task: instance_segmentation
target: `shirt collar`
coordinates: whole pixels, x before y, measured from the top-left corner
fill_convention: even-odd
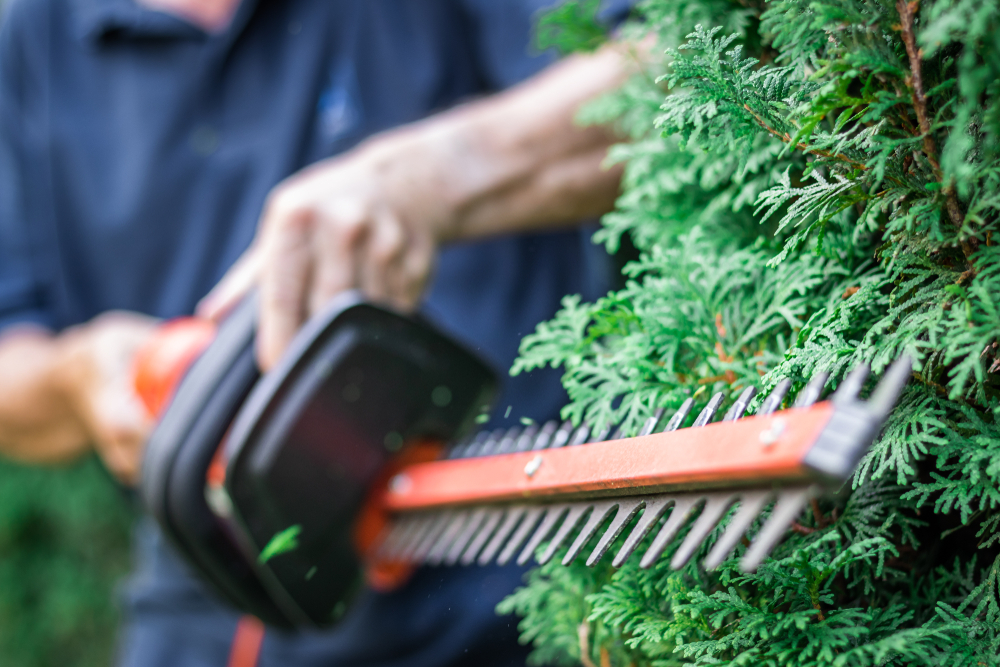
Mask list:
[[[180,18],[167,13],[142,7],[133,0],[78,0],[74,5],[74,20],[77,37],[94,45],[120,40],[129,41],[203,39],[210,35],[206,31]],[[257,4],[256,0],[243,0],[238,8],[231,24],[223,33],[232,34],[236,30],[241,30]]]

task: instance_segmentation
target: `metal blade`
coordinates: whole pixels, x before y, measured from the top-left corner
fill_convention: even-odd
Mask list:
[[[570,505],[552,505],[547,508],[541,522],[519,555],[516,561],[518,565],[525,565],[534,554],[536,550],[541,543],[550,533],[566,512],[570,509]]]
[[[446,530],[455,512],[450,510],[441,512],[431,523],[416,546],[408,555],[407,560],[412,562],[423,563],[443,532]]]
[[[598,502],[593,505],[593,510],[588,519],[565,555],[562,561],[562,565],[569,565],[580,553],[609,515],[619,504],[617,500],[607,500]]]
[[[469,445],[474,441],[474,436],[469,436],[456,443],[449,449],[446,457],[444,458],[451,459],[460,458]]]
[[[553,435],[550,442],[544,445],[536,444],[535,450],[548,448],[552,449],[564,447],[570,440],[573,430],[572,422],[567,419]]]
[[[618,508],[615,517],[608,528],[601,537],[596,546],[587,559],[586,566],[592,567],[603,558],[613,542],[617,539],[625,527],[636,515],[646,500],[639,498],[629,498],[618,501]]]
[[[652,434],[655,430],[661,419],[665,411],[663,407],[656,409],[653,415],[647,419],[642,428],[637,435],[640,436],[644,436]]]
[[[486,565],[493,561],[494,557],[528,511],[529,508],[524,506],[514,506],[506,509],[503,520],[499,528],[480,555],[476,561],[481,565]]]
[[[537,435],[529,444],[528,449],[518,449],[518,451],[529,451],[542,450],[547,448],[557,430],[559,425],[556,421],[553,420],[546,423],[540,430]]]
[[[691,494],[692,495],[676,496],[672,512],[660,530],[649,549],[645,553],[640,562],[640,567],[646,569],[652,566],[664,551],[680,529],[689,518],[692,512],[703,499],[701,495]]]
[[[511,451],[517,452],[530,451],[535,440],[540,430],[538,425],[532,424],[525,428],[521,435],[515,440]]]
[[[380,559],[391,561],[397,560],[399,554],[414,534],[427,519],[421,515],[403,516],[395,521],[395,525],[388,537],[379,547],[377,554]]]
[[[514,533],[504,547],[496,561],[500,565],[506,565],[527,538],[536,525],[538,521],[544,517],[547,512],[547,507],[531,507],[526,510],[520,523]]]
[[[846,405],[856,401],[865,381],[869,375],[870,369],[868,363],[863,363],[855,368],[842,380],[830,399],[835,405]]]
[[[455,512],[451,519],[435,541],[433,545],[423,560],[428,564],[433,565],[440,565],[449,548],[454,541],[464,528],[469,519],[471,514],[471,510],[460,510]]]
[[[505,514],[504,510],[500,508],[493,508],[488,510],[485,517],[481,528],[472,540],[463,554],[460,561],[462,565],[470,565],[475,561],[477,556],[482,550],[484,546],[491,537]]]
[[[699,414],[692,426],[692,428],[702,427],[708,424],[712,419],[724,400],[725,396],[722,392],[718,392],[711,397],[708,403]]]
[[[880,420],[884,419],[893,408],[911,375],[913,361],[908,355],[904,355],[891,365],[869,398],[867,405],[868,411],[874,416]]]
[[[673,415],[664,429],[663,432],[671,432],[676,430],[681,427],[683,423],[687,418],[693,408],[694,402],[694,398],[687,398],[682,404],[675,414]]]
[[[829,373],[824,371],[815,374],[799,394],[793,406],[799,408],[811,406],[821,397],[824,387],[829,377]]]
[[[742,494],[739,508],[731,520],[724,533],[715,544],[704,562],[704,567],[708,570],[712,570],[718,567],[730,554],[744,535],[746,531],[773,496],[773,492],[768,490],[746,492]]]
[[[588,442],[592,443],[605,442],[612,428],[612,424],[606,424],[598,431],[592,434]]]
[[[515,444],[521,432],[521,428],[517,426],[509,428],[495,448],[494,453],[499,454],[509,453],[514,451]]]
[[[706,502],[701,513],[683,542],[676,552],[671,560],[671,569],[679,569],[685,565],[736,500],[736,494],[728,492],[710,494],[706,496]]]
[[[675,502],[674,496],[660,495],[645,497],[642,501],[644,508],[642,515],[611,564],[615,567],[621,567],[624,563],[634,552],[645,538],[652,528]]]
[[[570,440],[567,444],[567,446],[576,446],[587,442],[590,431],[589,425],[582,424],[573,434]]]
[[[412,532],[408,534],[405,540],[401,542],[397,551],[396,560],[403,562],[410,562],[412,558],[412,554],[420,544],[426,536],[440,516],[440,512],[430,512],[421,516],[419,523]]]
[[[782,378],[772,391],[764,400],[760,408],[756,414],[762,416],[771,414],[779,409],[792,384],[791,380],[787,378]]]
[[[724,422],[740,420],[744,415],[750,403],[756,394],[758,389],[754,386],[748,386],[743,391],[727,412],[722,421]]]
[[[393,553],[396,546],[402,537],[404,537],[408,530],[412,530],[412,525],[416,519],[412,516],[408,516],[393,521],[383,532],[384,537],[381,538],[375,553],[378,558],[385,560],[390,560],[389,554]]]
[[[783,535],[788,526],[799,516],[811,495],[811,490],[808,486],[784,490],[780,492],[778,500],[771,514],[743,557],[740,563],[740,569],[745,572],[751,572],[755,570]]]
[[[557,531],[541,555],[537,559],[538,563],[543,565],[552,559],[558,549],[563,543],[571,532],[577,525],[581,519],[593,506],[591,503],[578,503],[570,506],[568,513]]]
[[[473,510],[468,520],[462,530],[456,537],[450,546],[444,557],[443,562],[447,565],[451,566],[456,564],[470,541],[482,525],[486,517],[488,508],[482,507]]]
[[[498,428],[491,432],[489,436],[477,450],[476,456],[483,456],[495,454],[496,450],[506,431],[502,428]]]

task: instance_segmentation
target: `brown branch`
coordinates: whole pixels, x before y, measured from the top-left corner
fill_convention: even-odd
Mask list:
[[[916,13],[919,8],[919,0],[897,0],[896,6],[901,20],[900,29],[908,58],[911,72],[906,81],[911,91],[912,102],[922,136],[923,152],[934,171],[936,177],[943,185],[942,191],[945,196],[945,206],[948,217],[959,232],[963,229],[965,218],[952,183],[943,183],[943,176],[934,139],[932,135],[926,95],[922,78],[922,60],[923,52],[917,47],[914,26]],[[963,253],[968,261],[979,246],[976,239],[967,239],[960,242]]]
[[[804,526],[800,524],[796,521],[793,521],[790,526],[792,531],[799,534],[806,535],[816,532],[816,529]]]
[[[923,85],[921,64],[922,52],[917,48],[914,27],[915,14],[919,6],[919,0],[897,0],[897,10],[901,19],[901,33],[909,61],[911,73],[906,81],[911,91],[911,95],[920,130],[923,136],[923,150],[929,162],[940,177],[940,164],[937,158],[935,145],[931,132],[930,121],[927,111],[927,101]]]
[[[823,515],[819,506],[818,500],[815,498],[810,499],[810,504],[813,515],[818,528],[824,528],[829,524]]]
[[[807,153],[830,159],[835,159],[845,162],[858,169],[864,171],[870,170],[867,166],[839,153],[834,153],[825,150],[812,148],[803,142],[796,142],[793,146]],[[792,144],[792,137],[787,133],[782,133],[772,127],[761,117],[756,113],[744,102],[743,108],[751,114],[762,128],[785,143]]]
[[[586,667],[599,667],[592,660],[590,656],[589,633],[589,627],[587,623],[583,622],[578,627],[578,637],[581,663]]]

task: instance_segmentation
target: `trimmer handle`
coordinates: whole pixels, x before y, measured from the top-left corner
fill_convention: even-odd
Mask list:
[[[133,387],[151,417],[159,417],[171,399],[177,387],[192,364],[204,351],[215,337],[217,329],[216,323],[206,319],[193,317],[182,317],[166,321],[156,330],[148,341],[139,348],[133,360]]]

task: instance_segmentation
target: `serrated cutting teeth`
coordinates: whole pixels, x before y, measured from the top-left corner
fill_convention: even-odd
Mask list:
[[[561,519],[561,524],[548,544],[547,548],[537,557],[539,564],[544,564],[551,560],[558,548],[562,546],[568,536],[577,526],[580,521],[592,507],[586,503],[568,505],[565,517]],[[544,523],[529,542],[518,561],[520,565],[526,562],[535,551],[536,536],[543,532]]]
[[[626,499],[617,503],[617,512],[614,519],[599,541],[586,561],[587,567],[592,567],[603,558],[612,544],[641,509],[644,501],[640,499]]]
[[[710,423],[712,419],[718,410],[725,398],[725,393],[719,392],[712,396],[708,403],[699,414],[692,426],[692,428],[702,427]]]
[[[539,506],[525,508],[522,514],[517,517],[518,521],[516,530],[506,543],[501,543],[502,549],[495,562],[500,565],[506,565],[513,558],[515,553],[529,536],[532,530],[546,514],[546,507]],[[489,559],[484,563],[481,557],[480,564],[489,564]]]
[[[794,407],[801,408],[810,406],[817,402],[821,396],[826,383],[829,378],[829,373],[824,371],[815,374],[797,396]]]
[[[681,427],[693,408],[694,402],[694,398],[687,398],[682,404],[675,414],[671,418],[662,432],[670,432],[678,430]]]
[[[665,411],[665,408],[658,408],[651,417],[647,419],[642,428],[638,434],[640,436],[645,436],[653,433],[656,427],[660,421]]]
[[[482,523],[481,527],[472,539],[462,555],[460,561],[462,565],[470,565],[474,562],[493,533],[499,523],[505,514],[504,510],[499,508],[494,508],[487,511]]]
[[[777,542],[789,526],[802,511],[813,491],[812,487],[802,487],[783,491],[780,495],[777,502],[765,524],[753,541],[741,560],[740,565],[741,570],[745,572],[755,571],[759,565]]]
[[[749,386],[742,391],[740,395],[726,413],[722,420],[723,422],[734,421],[743,417],[750,403],[758,391],[755,386]]]
[[[400,518],[388,532],[378,554],[381,559],[431,565],[506,564],[516,559],[518,565],[525,565],[534,557],[540,565],[550,562],[569,541],[570,545],[560,560],[565,566],[577,559],[600,532],[600,536],[585,561],[592,568],[605,557],[616,540],[632,526],[611,564],[618,568],[644,544],[654,528],[659,527],[639,563],[642,568],[652,567],[687,525],[688,532],[671,557],[670,566],[676,570],[689,562],[727,515],[731,518],[703,561],[706,569],[714,569],[733,552],[765,507],[777,496],[777,504],[741,560],[741,570],[754,570],[804,508],[812,491],[809,487],[797,487],[776,492],[768,489],[700,494],[651,495],[536,506],[498,506],[431,512]]]
[[[766,397],[757,413],[759,415],[770,415],[779,409],[792,384],[791,380],[787,378],[783,378],[777,384],[770,394]]]
[[[572,422],[568,420],[566,420],[553,435],[550,443],[546,443],[548,448],[556,449],[567,445],[573,435],[574,429]],[[542,449],[543,447],[536,445],[535,449]]]
[[[570,511],[571,506],[565,505],[553,505],[547,507],[537,528],[523,548],[516,561],[518,565],[524,565],[528,562],[542,542],[544,541],[566,513]],[[501,565],[506,563],[500,562]]]
[[[639,567],[652,568],[666,553],[674,570],[685,566],[698,556],[707,569],[715,569],[745,543],[739,566],[743,571],[755,571],[818,491],[814,483],[843,482],[872,440],[909,378],[911,361],[904,357],[889,368],[867,402],[858,398],[869,372],[865,364],[853,370],[840,384],[828,404],[812,407],[820,398],[830,374],[816,372],[796,398],[793,410],[779,413],[793,382],[783,377],[760,405],[754,421],[742,421],[756,393],[755,387],[745,387],[726,412],[720,424],[687,435],[595,445],[574,452],[554,450],[622,437],[622,427],[607,423],[593,430],[587,423],[575,427],[568,421],[493,430],[465,440],[448,453],[449,460],[503,453],[483,480],[490,486],[495,464],[519,480],[501,485],[507,495],[492,495],[492,503],[474,504],[481,492],[469,481],[463,501],[431,510],[413,502],[387,526],[376,554],[377,559],[431,565],[527,563],[534,558],[543,565],[558,557],[567,566],[584,554],[587,566],[594,566],[619,544],[610,565],[618,568],[640,551]],[[741,467],[782,456],[799,466],[798,473],[783,461],[771,478],[760,474],[761,466],[726,487]],[[708,427],[725,401],[725,393],[713,394],[690,428]],[[695,401],[689,397],[670,418],[662,432],[677,431],[689,420]],[[654,438],[665,412],[658,408],[636,435]],[[479,471],[484,462],[453,460],[440,465],[449,470]],[[606,464],[643,466],[626,474],[601,468]],[[553,473],[560,465],[571,470],[553,483]],[[675,488],[683,492],[643,493],[642,488],[652,490]],[[706,471],[716,475],[698,492]],[[674,481],[673,475],[692,475],[691,469],[699,475]],[[680,446],[667,456],[660,447]],[[612,489],[629,489],[620,492],[633,495],[612,496]],[[733,452],[733,460],[721,458],[719,452]],[[694,459],[701,468],[683,469]],[[539,494],[528,500],[512,500],[529,494]],[[586,460],[583,473],[573,471]],[[704,449],[689,449],[694,442]]]
[[[611,513],[618,508],[619,502],[616,500],[598,501],[591,506],[590,515],[566,553],[562,560],[562,565],[567,565],[573,562]]]
[[[492,562],[513,532],[529,509],[523,506],[512,506],[505,509],[499,527],[491,537],[487,537],[488,543],[476,559],[480,565],[487,565]]]

